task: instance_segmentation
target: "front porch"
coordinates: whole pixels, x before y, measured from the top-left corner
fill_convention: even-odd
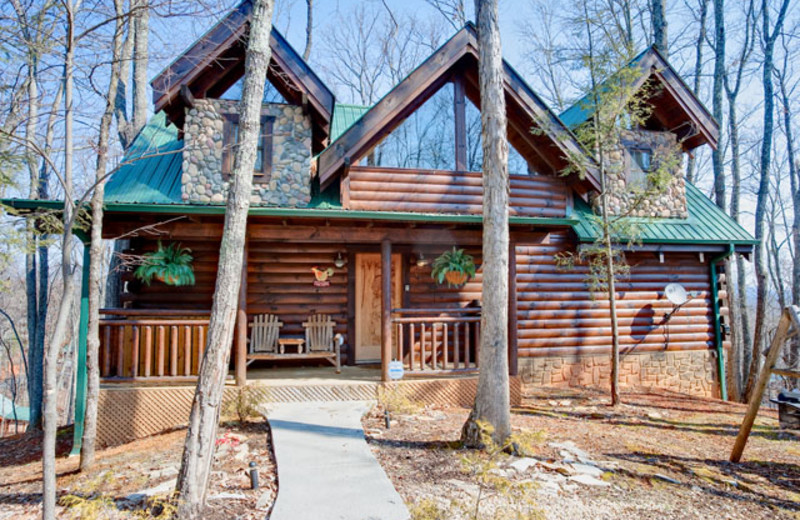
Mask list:
[[[343,350],[349,353],[347,365],[337,375],[335,367],[323,366],[325,360],[311,352],[307,354],[292,352],[250,356],[249,342],[252,337],[252,327],[241,327],[242,322],[252,324],[256,315],[246,315],[238,326],[232,348],[232,368],[229,379],[239,385],[251,383],[267,386],[307,383],[312,384],[328,384],[387,381],[385,370],[390,360],[402,360],[408,378],[468,375],[477,374],[480,345],[480,307],[466,308],[391,309],[388,322],[387,346],[382,341],[383,327],[378,331],[365,330],[361,334],[376,337],[379,347],[377,359],[360,363],[351,344],[343,344]],[[210,310],[189,311],[176,309],[102,309],[100,327],[100,367],[102,384],[180,385],[195,383],[206,342]],[[242,329],[251,329],[250,334],[244,333]]]

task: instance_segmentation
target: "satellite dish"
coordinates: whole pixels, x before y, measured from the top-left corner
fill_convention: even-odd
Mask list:
[[[665,286],[664,292],[666,297],[673,305],[680,306],[686,303],[689,298],[686,290],[681,284],[675,283],[670,283]]]

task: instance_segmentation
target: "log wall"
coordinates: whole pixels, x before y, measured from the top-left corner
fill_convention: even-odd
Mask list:
[[[482,214],[482,181],[480,172],[427,171],[393,168],[365,167],[352,167],[343,188],[343,204],[353,210],[378,211],[386,210],[406,212],[472,214]],[[510,175],[511,192],[510,211],[511,216],[534,217],[565,217],[568,211],[568,197],[567,188],[563,180],[553,176],[537,175]]]
[[[417,266],[415,261],[418,249],[408,257],[408,280],[409,290],[404,301],[404,307],[413,308],[465,307],[476,301],[481,302],[482,273],[481,265],[482,261],[480,247],[469,247],[464,249],[474,257],[478,270],[475,277],[462,287],[456,288],[449,287],[446,283],[441,285],[431,277],[431,265],[421,267]],[[442,248],[427,247],[420,250],[431,263],[437,256],[443,252]]]
[[[574,242],[566,232],[554,232],[543,236],[541,243],[525,245],[519,243],[516,248],[517,278],[518,344],[520,357],[558,356],[609,352],[611,347],[610,310],[605,294],[592,292],[587,281],[588,266],[580,265],[566,271],[556,264],[555,255],[574,250]],[[617,284],[621,352],[644,351],[701,350],[714,348],[713,313],[711,298],[709,264],[701,262],[696,253],[666,253],[663,265],[655,253],[628,253],[627,262],[631,267],[629,276]],[[664,286],[671,282],[681,283],[689,292],[696,291],[698,295],[685,305],[666,322],[664,316],[674,308],[663,294]]]
[[[193,258],[193,264],[196,282],[194,286],[188,287],[172,287],[156,281],[147,286],[135,279],[132,273],[124,273],[123,277],[125,281],[129,291],[121,297],[122,302],[130,302],[133,307],[141,309],[173,309],[186,310],[195,309],[210,310],[215,286],[217,269],[219,257],[219,240],[214,238],[209,240],[178,240],[182,246],[191,249]],[[157,246],[156,240],[135,239],[132,243],[132,252],[139,255],[155,250]],[[172,241],[164,240],[165,246]]]
[[[575,250],[575,243],[568,230],[540,234],[527,233],[516,246],[518,358],[602,354],[610,351],[611,341],[608,304],[603,294],[593,294],[587,285],[585,265],[566,272],[555,264],[555,254]],[[693,253],[666,253],[663,265],[656,254],[649,252],[627,255],[632,267],[630,277],[618,284],[621,342],[623,354],[632,351],[709,350],[715,346],[708,260],[704,263]],[[328,313],[337,324],[336,332],[342,334],[349,346],[348,320],[352,311],[348,309],[348,277],[354,252],[364,250],[365,246],[310,242],[290,243],[251,238],[248,259],[248,314],[275,313],[285,323],[281,335],[303,335],[302,323],[310,313]],[[431,261],[450,245],[444,244],[403,245],[394,243],[393,251],[403,253],[403,308],[430,308],[466,306],[481,298],[481,273],[460,289],[437,284],[430,276],[430,266],[417,267],[415,261],[420,251]],[[218,259],[218,240],[180,242],[194,251],[197,285],[190,288],[173,288],[154,282],[149,288],[129,279],[130,294],[125,297],[137,308],[184,309],[210,309]],[[673,307],[663,296],[663,287],[670,282],[677,282],[699,294],[664,324],[663,317]],[[312,267],[331,268],[338,251],[351,262],[341,269],[336,269],[328,287],[314,287]],[[466,246],[480,266],[480,246]],[[137,253],[153,249],[155,241],[138,244]],[[724,284],[720,284],[723,303],[725,299]],[[343,362],[347,361],[347,349],[343,350]]]
[[[335,333],[342,333],[347,345],[347,290],[349,263],[340,269],[334,267],[333,263],[338,251],[347,259],[346,248],[333,244],[288,244],[251,240],[249,244],[247,309],[248,315],[268,313],[277,315],[284,324],[281,330],[281,336],[304,336],[302,324],[312,314],[328,314],[336,324]],[[313,283],[315,279],[312,267],[323,269],[333,268],[335,272],[329,279],[330,285],[326,287],[316,287]],[[345,363],[347,355],[345,350],[342,357]]]
[[[304,336],[302,324],[310,314],[321,313],[328,314],[338,324],[334,333],[342,333],[347,344],[347,296],[348,264],[339,270],[334,267],[333,262],[338,251],[347,258],[347,252],[344,247],[333,244],[290,244],[250,239],[248,248],[248,272],[247,311],[248,315],[268,313],[277,315],[284,324],[281,330],[281,336]],[[128,276],[133,293],[125,296],[138,308],[181,309],[211,309],[219,255],[219,241],[181,241],[182,245],[193,250],[196,286],[183,288],[172,287],[156,282],[147,287]],[[316,287],[313,283],[315,279],[312,267],[335,269],[335,274],[329,279],[330,285],[326,287]],[[136,253],[140,253],[155,249],[155,241],[139,243]]]

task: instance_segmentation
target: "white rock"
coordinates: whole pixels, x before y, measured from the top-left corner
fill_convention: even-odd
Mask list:
[[[242,444],[236,449],[236,453],[233,458],[238,461],[244,462],[248,458],[250,454],[249,446],[246,444]]]
[[[150,488],[142,490],[127,497],[127,499],[135,502],[139,501],[143,498],[159,495],[170,495],[175,489],[177,478],[173,478],[162,483]]]
[[[273,498],[273,494],[272,490],[267,490],[260,496],[256,503],[256,508],[261,509],[265,508],[272,499]]]
[[[176,466],[166,466],[166,467],[150,472],[150,478],[154,480],[160,480],[164,478],[169,478],[176,477],[179,472],[179,468]]]
[[[569,478],[569,480],[581,484],[589,486],[602,487],[606,487],[611,485],[607,482],[603,481],[591,476],[583,474],[578,474]]]
[[[477,496],[480,490],[478,485],[456,479],[449,479],[445,482],[448,484],[471,496]]]
[[[533,466],[537,465],[539,461],[535,459],[531,458],[521,458],[509,464],[509,466],[519,472],[525,472],[529,470]]]
[[[228,493],[225,492],[209,496],[207,500],[242,500],[247,499],[246,495],[238,493]]]
[[[583,475],[587,475],[593,477],[600,477],[605,472],[597,467],[593,465],[580,463],[574,463],[570,465],[574,470],[576,474]]]

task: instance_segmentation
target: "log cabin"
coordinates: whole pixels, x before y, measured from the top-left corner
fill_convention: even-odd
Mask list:
[[[313,364],[323,361],[282,354],[248,359],[249,324],[262,314],[278,316],[281,337],[300,337],[310,315],[325,314],[334,324],[343,365],[379,364],[386,379],[390,360],[402,360],[407,375],[458,374],[479,371],[481,296],[482,191],[477,37],[473,25],[465,26],[371,107],[337,104],[335,95],[275,28],[271,36],[271,56],[250,208],[236,332],[231,348],[231,371],[237,385],[245,385],[250,370],[285,362]],[[107,183],[103,237],[121,242],[124,253],[135,256],[154,250],[159,240],[191,248],[196,282],[188,287],[141,283],[126,269],[117,305],[102,311],[100,367],[103,383],[186,385],[197,376],[213,297],[226,198],[237,132],[237,114],[251,4],[245,0],[152,80],[154,114]],[[628,188],[652,150],[667,143],[686,155],[702,145],[717,147],[718,124],[657,49],[649,48],[633,61],[649,91],[650,117],[621,145],[610,207],[638,222],[639,236],[634,245],[619,240],[631,272],[617,284],[622,384],[658,387],[702,396],[725,396],[724,357],[730,334],[723,264],[731,254],[751,255],[756,240],[675,170],[664,193],[632,209]],[[589,285],[587,265],[559,266],[557,255],[587,248],[597,240],[596,198],[601,182],[593,169],[564,176],[570,155],[585,153],[572,130],[591,117],[580,101],[560,115],[553,112],[508,63],[503,66],[508,122],[510,194],[509,337],[509,374],[533,385],[595,385],[607,383],[610,370],[611,331],[608,299]],[[454,288],[431,278],[431,260],[455,246],[474,256],[477,274]],[[690,300],[678,308],[665,296],[665,285],[679,283],[689,292]],[[22,211],[47,205],[40,201],[15,200],[6,202]],[[317,279],[315,269],[326,272],[323,282]]]

